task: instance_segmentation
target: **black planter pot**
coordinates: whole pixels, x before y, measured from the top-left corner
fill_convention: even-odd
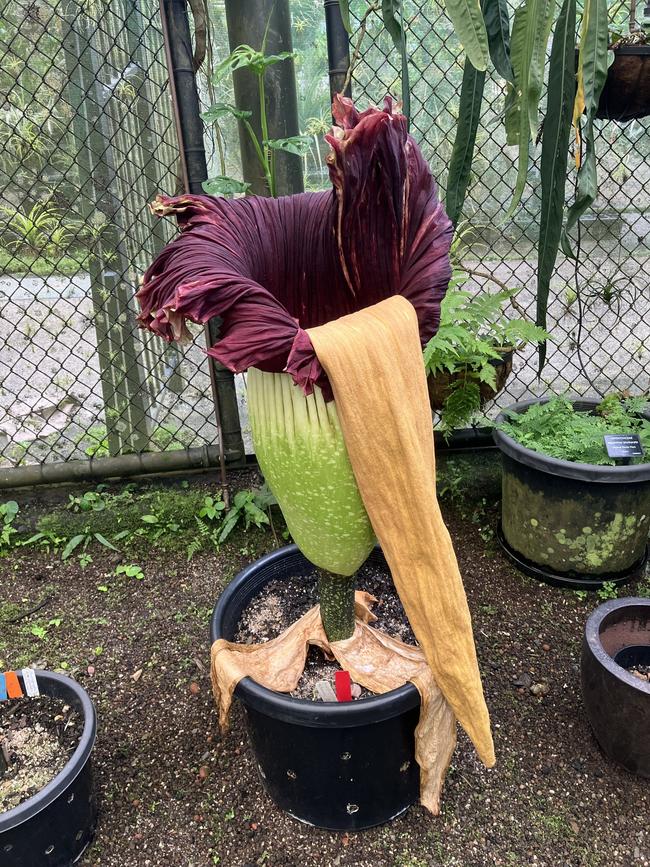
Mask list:
[[[614,60],[609,69],[599,103],[596,117],[624,122],[650,115],[650,45],[622,45],[614,50]]]
[[[75,709],[83,718],[84,724],[79,744],[62,771],[38,793],[13,809],[0,814],[0,864],[4,867],[67,867],[78,860],[93,838],[96,826],[97,810],[92,783],[91,753],[96,736],[96,716],[94,707],[85,690],[72,679],[51,672],[37,671],[36,676],[41,694],[60,699]]]
[[[524,447],[500,430],[494,429],[494,439],[502,454],[502,515],[499,538],[508,556],[523,571],[547,583],[578,589],[599,589],[606,580],[618,585],[639,577],[643,572],[647,559],[647,541],[650,522],[650,463],[626,466],[601,466],[559,460]],[[586,411],[594,409],[600,401],[580,400],[573,403],[576,409]],[[533,400],[513,405],[507,409],[521,414],[538,401]],[[498,424],[506,419],[502,412],[497,419]]]
[[[244,706],[249,734],[264,786],[276,804],[296,818],[311,825],[332,830],[358,830],[384,823],[400,814],[419,799],[419,770],[414,753],[414,731],[418,722],[420,701],[416,688],[411,683],[383,695],[346,703],[308,701],[269,690],[245,677],[234,691]],[[216,605],[211,622],[211,639],[233,640],[241,613],[270,580],[313,574],[314,568],[294,544],[267,555],[244,570],[229,584]],[[376,548],[368,560],[385,566],[383,555]]]
[[[625,598],[606,602],[598,607],[588,619],[583,640],[581,667],[582,691],[586,712],[597,741],[606,756],[633,773],[650,779],[650,683],[641,681],[618,664],[616,659],[626,665],[639,660],[641,655],[650,656],[650,599],[636,598]],[[635,660],[628,648],[636,647]]]

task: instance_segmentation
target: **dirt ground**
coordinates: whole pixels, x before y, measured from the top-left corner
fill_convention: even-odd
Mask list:
[[[98,710],[99,726],[94,762],[101,814],[96,840],[81,860],[82,867],[253,867],[433,867],[439,865],[537,865],[543,867],[650,864],[650,785],[613,766],[603,757],[590,732],[581,701],[579,681],[580,646],[585,619],[600,599],[537,584],[515,571],[501,555],[495,536],[499,497],[497,456],[488,452],[473,458],[442,461],[443,508],[456,547],[473,617],[477,648],[495,735],[497,766],[489,771],[480,765],[465,735],[461,735],[444,791],[442,815],[434,819],[417,806],[390,824],[362,833],[331,833],[307,827],[279,811],[264,792],[247,740],[240,708],[235,706],[230,733],[218,735],[209,681],[209,615],[220,592],[238,570],[275,545],[271,532],[238,532],[216,553],[200,553],[188,563],[184,551],[159,544],[122,555],[100,547],[92,548],[93,562],[82,568],[75,558],[66,561],[30,547],[14,549],[0,561],[0,670],[35,664],[72,673],[88,690]],[[66,491],[28,500],[29,521],[68,499]],[[140,565],[143,579],[114,575],[119,561]],[[16,622],[16,615],[45,601],[43,608]],[[627,587],[626,594],[649,593],[648,584]]]

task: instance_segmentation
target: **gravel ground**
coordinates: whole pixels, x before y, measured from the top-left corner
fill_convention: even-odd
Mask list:
[[[144,580],[114,576],[118,554],[98,549],[86,569],[28,549],[0,560],[0,666],[12,669],[35,663],[53,668],[65,665],[89,691],[99,711],[99,729],[94,758],[101,813],[97,838],[80,863],[84,867],[252,867],[412,867],[501,865],[650,866],[650,785],[611,765],[597,749],[585,717],[579,691],[579,649],[585,619],[599,600],[539,585],[515,572],[500,553],[493,534],[498,512],[498,481],[493,454],[470,460],[440,461],[454,499],[444,501],[445,514],[456,546],[472,612],[478,653],[494,729],[498,764],[491,770],[483,769],[462,733],[444,791],[442,815],[434,819],[417,806],[390,824],[362,833],[339,834],[310,829],[278,811],[264,792],[236,705],[229,734],[218,735],[209,680],[208,619],[218,593],[240,568],[274,545],[271,536],[257,531],[238,535],[217,554],[204,554],[187,563],[184,553],[156,547],[134,559],[144,571]],[[27,610],[46,597],[49,603],[33,616],[12,624],[16,610]],[[32,505],[33,510],[53,508],[51,498]],[[46,628],[44,639],[31,633],[35,624]]]

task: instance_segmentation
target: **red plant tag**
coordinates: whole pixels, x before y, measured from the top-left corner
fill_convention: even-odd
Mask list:
[[[349,671],[337,671],[335,674],[335,687],[336,697],[339,702],[352,700],[351,687],[351,680]]]

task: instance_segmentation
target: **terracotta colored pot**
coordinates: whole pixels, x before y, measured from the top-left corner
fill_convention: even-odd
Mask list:
[[[440,412],[449,393],[451,385],[462,378],[464,374],[458,373],[451,374],[443,371],[435,374],[428,374],[428,388],[431,407],[433,411]],[[482,407],[502,390],[512,370],[513,350],[503,351],[502,357],[491,361],[496,370],[496,390],[487,383],[480,382],[480,403]]]
[[[607,79],[600,98],[597,117],[624,122],[650,115],[650,45],[622,45],[614,50],[615,58],[608,71]]]

